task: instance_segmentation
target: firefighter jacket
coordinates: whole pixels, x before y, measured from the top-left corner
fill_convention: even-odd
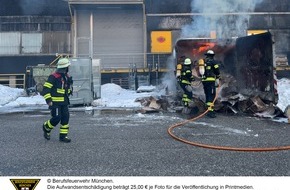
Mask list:
[[[72,78],[68,74],[55,72],[48,77],[48,80],[44,83],[44,87],[42,93],[47,104],[51,103],[52,101],[53,105],[69,105],[69,95],[73,94],[72,93],[72,82],[73,84]]]
[[[191,65],[183,65],[181,71],[181,77],[180,81],[182,84],[186,84],[190,85],[193,80],[194,82],[194,76],[193,78],[192,72]]]
[[[205,60],[204,58],[205,67],[204,65],[205,69],[205,72],[202,78],[202,81],[214,82],[216,79],[220,78],[220,74],[219,67],[218,63],[212,58],[206,58]]]

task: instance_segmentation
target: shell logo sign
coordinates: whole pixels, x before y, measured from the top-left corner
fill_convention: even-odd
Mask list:
[[[152,31],[151,34],[151,53],[172,53],[172,36],[171,31]]]
[[[157,41],[160,43],[162,43],[166,41],[166,38],[162,36],[161,36],[157,38]]]

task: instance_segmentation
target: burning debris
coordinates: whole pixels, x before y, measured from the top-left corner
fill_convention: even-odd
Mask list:
[[[170,102],[166,96],[157,97],[149,96],[151,97],[138,98],[134,101],[136,102],[140,102],[143,107],[139,111],[139,112],[144,113],[149,113],[163,111],[167,111],[169,106],[170,106]]]
[[[277,116],[281,114],[281,110],[273,104],[273,102],[263,99],[258,95],[247,95],[252,93],[249,89],[245,95],[238,91],[237,80],[233,76],[229,75],[223,75],[221,82],[220,90],[217,99],[215,103],[215,110],[223,112],[231,112],[235,114],[240,113],[246,113],[262,117],[273,117]]]
[[[262,98],[258,95],[254,96],[250,96],[245,94],[241,94],[238,89],[237,80],[233,76],[225,73],[222,77],[221,83],[215,104],[215,111],[220,113],[235,114],[247,114],[258,117],[271,118],[278,117],[288,117],[290,121],[290,106],[287,107],[284,112],[279,108],[272,102]],[[192,84],[193,94],[193,98],[188,107],[186,108],[182,106],[181,99],[183,93],[181,89],[178,89],[176,95],[171,95],[156,97],[151,96],[143,98],[139,98],[134,101],[140,102],[143,107],[141,108],[140,113],[151,113],[163,111],[168,111],[172,110],[187,115],[198,115],[206,111],[207,107],[205,103],[205,97],[204,97],[202,84],[198,78]]]

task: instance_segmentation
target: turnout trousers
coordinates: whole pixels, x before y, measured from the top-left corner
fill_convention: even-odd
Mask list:
[[[206,104],[209,111],[214,111],[214,106],[213,102],[216,95],[216,91],[215,82],[213,81],[203,81],[204,92],[205,94]]]
[[[185,87],[189,85],[190,84],[181,83],[180,85],[183,90],[183,94],[182,101],[184,105],[185,106],[189,106],[190,101],[192,101],[192,97],[193,95],[192,91],[187,91],[189,90]]]
[[[51,119],[46,122],[48,129],[51,130],[58,124],[60,123],[61,124],[60,129],[60,135],[67,135],[69,131],[69,112],[68,105],[54,105],[50,107]]]

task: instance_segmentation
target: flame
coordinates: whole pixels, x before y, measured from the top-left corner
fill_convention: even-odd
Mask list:
[[[197,44],[196,45],[192,50],[193,57],[194,56],[199,56],[204,53],[208,50],[213,48],[216,44],[212,42],[201,42]]]

